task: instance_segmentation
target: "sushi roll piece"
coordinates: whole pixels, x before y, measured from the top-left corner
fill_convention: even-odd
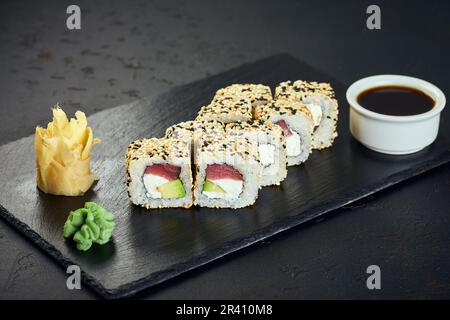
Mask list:
[[[201,108],[196,117],[195,121],[213,120],[217,120],[223,122],[224,124],[233,122],[244,121],[252,120],[252,107],[250,99],[244,98],[239,98],[238,100],[230,98],[212,102],[208,105]]]
[[[126,157],[127,179],[128,194],[132,203],[147,208],[183,207],[188,208],[193,205],[191,162],[191,156],[190,145],[186,140],[150,138],[152,139],[136,140],[129,145]]]
[[[278,85],[275,90],[275,98],[302,102],[308,108],[312,115],[314,121],[313,144],[313,149],[322,149],[330,147],[337,136],[336,130],[338,117],[338,103],[333,89],[329,83],[308,82],[306,81],[298,80],[294,82],[290,81],[283,82]]]
[[[196,176],[194,188],[194,204],[202,207],[221,208],[242,208],[253,204],[257,199],[262,171],[262,166],[258,158],[257,145],[245,137],[229,137],[210,135],[202,138],[195,162],[196,168]]]
[[[273,99],[271,90],[268,86],[260,84],[234,84],[218,90],[213,98],[213,102],[216,102],[229,99],[235,101],[241,98],[248,99],[250,100],[253,109],[257,107],[265,105],[271,103]]]
[[[257,143],[259,159],[263,167],[262,176],[260,182],[260,186],[278,185],[286,178],[287,174],[286,138],[285,138],[281,127],[273,124],[270,121],[256,120],[254,121],[231,123],[226,125],[226,134],[231,137],[236,136],[245,136]]]
[[[256,118],[262,120],[267,120],[281,127],[286,139],[286,149],[288,166],[299,165],[307,160],[312,149],[312,140],[313,124],[312,115],[303,103],[282,99],[284,100],[275,100],[272,104],[256,108],[255,113]]]

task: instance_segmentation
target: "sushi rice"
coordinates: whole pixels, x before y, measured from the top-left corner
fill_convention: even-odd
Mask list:
[[[191,157],[190,146],[188,142],[184,140],[151,138],[151,139],[136,140],[129,145],[126,157],[127,180],[128,194],[132,203],[146,208],[183,207],[188,208],[192,206],[193,202],[192,188]],[[147,168],[156,164],[166,164],[178,167],[180,168],[179,178],[184,189],[185,195],[179,198],[162,198],[153,194],[148,188],[147,182],[144,174]]]

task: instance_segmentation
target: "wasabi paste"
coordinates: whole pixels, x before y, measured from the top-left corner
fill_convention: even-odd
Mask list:
[[[84,207],[70,212],[67,220],[64,225],[64,237],[68,238],[73,236],[73,240],[77,243],[77,250],[86,251],[95,243],[102,245],[107,243],[110,239],[112,232],[116,225],[114,219],[114,215],[110,212],[106,211],[105,209],[94,202],[86,202]]]

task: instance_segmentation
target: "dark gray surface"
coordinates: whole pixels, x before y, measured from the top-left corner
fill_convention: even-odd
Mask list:
[[[199,106],[207,104],[218,89],[233,83],[264,83],[272,87],[286,79],[303,77],[332,83],[338,100],[342,101],[346,90],[341,83],[294,58],[284,54],[242,66],[199,81],[175,88],[159,96],[108,109],[90,116],[89,122],[96,136],[101,137],[102,143],[94,148],[91,166],[100,180],[82,197],[56,197],[39,192],[35,185],[35,158],[29,151],[34,145],[34,135],[0,146],[0,158],[3,166],[0,170],[0,215],[52,256],[64,267],[74,263],[82,268],[85,283],[107,298],[125,297],[160,283],[280,232],[314,219],[343,206],[450,161],[450,132],[442,129],[434,144],[412,155],[397,157],[379,154],[366,149],[354,140],[348,130],[349,111],[346,103],[342,102],[337,130],[339,136],[330,149],[312,153],[307,162],[301,166],[289,168],[289,174],[280,187],[266,188],[260,191],[256,203],[249,207],[236,210],[200,208],[155,210],[151,212],[131,205],[126,193],[123,157],[130,141],[142,137],[162,136],[166,128],[175,123],[194,118]],[[117,225],[112,242],[102,246],[94,246],[87,252],[78,252],[73,242],[65,240],[61,235],[66,213],[83,206],[86,201],[95,201],[115,213]]]
[[[69,112],[81,107],[89,113],[134,100],[136,94],[160,92],[176,84],[185,83],[273,53],[288,52],[332,75],[346,84],[366,75],[389,72],[421,76],[448,91],[449,49],[448,4],[442,1],[414,2],[379,2],[383,16],[383,30],[372,32],[365,29],[365,9],[369,2],[336,2],[326,1],[260,4],[256,2],[176,2],[171,4],[144,2],[78,2],[84,11],[83,31],[69,32],[64,29],[65,4],[61,2],[35,3],[19,3],[2,1],[0,13],[2,30],[0,60],[2,103],[0,136],[2,143],[33,133],[35,123],[47,120],[49,107],[56,101],[64,102]],[[303,228],[277,239],[274,243],[255,248],[209,268],[204,272],[177,280],[148,297],[209,298],[320,297],[357,298],[374,296],[390,298],[449,297],[448,245],[449,235],[448,206],[449,166],[412,182],[396,187],[344,215],[329,219],[319,225]],[[2,222],[0,228],[0,296],[6,298],[69,298],[90,297],[88,292],[70,292],[66,290],[64,274],[44,256]],[[364,288],[366,264],[381,265],[386,284],[381,291],[374,293]]]

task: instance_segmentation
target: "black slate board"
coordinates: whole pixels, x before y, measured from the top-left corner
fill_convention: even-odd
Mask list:
[[[281,55],[243,66],[225,73],[174,89],[163,95],[103,111],[88,117],[96,135],[104,141],[94,148],[93,169],[101,179],[85,196],[73,198],[46,195],[36,189],[35,182],[33,136],[21,139],[0,147],[0,215],[65,267],[70,264],[78,264],[82,269],[84,283],[106,298],[117,298],[131,295],[275,234],[315,218],[337,208],[450,161],[449,130],[444,127],[433,145],[416,154],[398,157],[378,154],[364,148],[351,138],[348,128],[348,106],[345,100],[345,87],[331,77],[287,55]],[[208,103],[216,89],[232,83],[241,82],[265,83],[273,86],[280,81],[297,78],[331,82],[335,88],[340,104],[339,137],[331,149],[313,153],[305,166],[289,167],[289,175],[280,187],[263,188],[255,206],[239,210],[195,208],[189,209],[167,209],[148,211],[132,206],[128,201],[124,181],[124,153],[129,142],[137,138],[162,135],[167,126],[193,117],[199,106]],[[112,243],[102,246],[95,246],[88,252],[78,252],[72,241],[63,240],[62,227],[69,211],[80,207],[88,200],[96,201],[115,213],[117,224]]]

